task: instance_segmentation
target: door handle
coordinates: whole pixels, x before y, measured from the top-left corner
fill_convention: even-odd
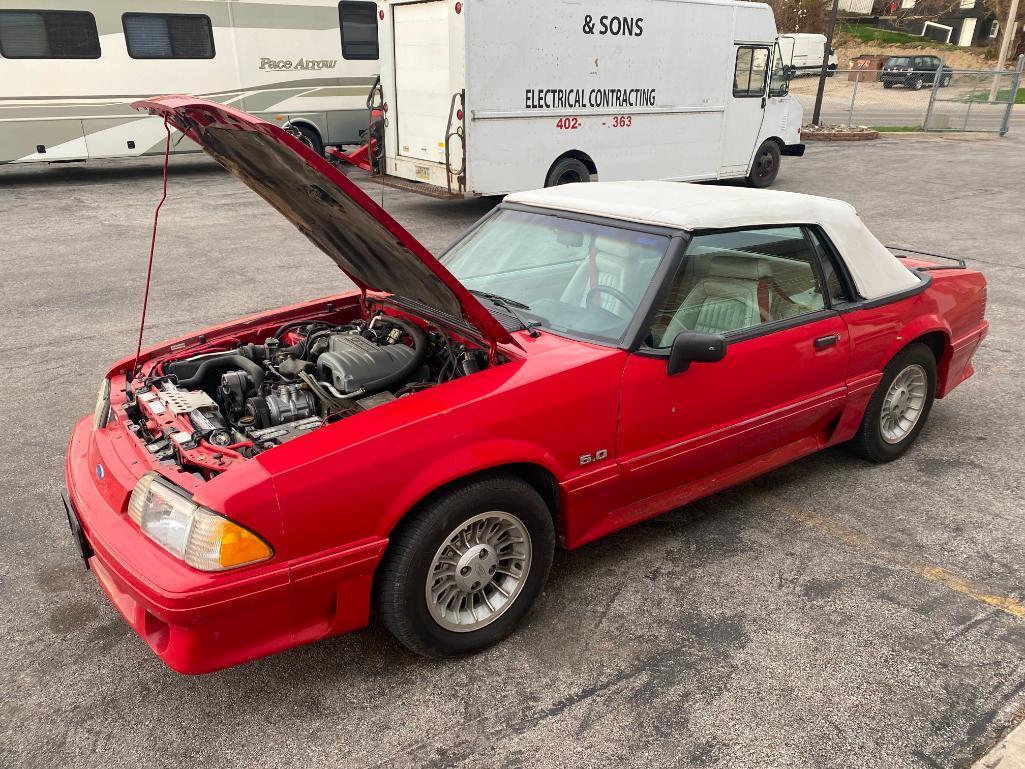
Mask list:
[[[839,334],[833,334],[831,335],[825,336],[815,339],[814,344],[815,349],[821,350],[836,345],[840,339]]]

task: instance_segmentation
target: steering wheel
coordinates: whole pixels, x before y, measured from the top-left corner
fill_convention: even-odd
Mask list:
[[[613,287],[599,284],[591,288],[588,292],[585,298],[585,306],[588,307],[592,306],[594,298],[601,293],[606,293],[613,297],[628,309],[632,315],[636,310],[636,306],[634,302],[621,291]],[[620,317],[617,313],[613,312],[611,313]]]

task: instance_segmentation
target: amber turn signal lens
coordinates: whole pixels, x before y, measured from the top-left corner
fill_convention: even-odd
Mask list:
[[[262,561],[270,558],[272,554],[268,545],[252,533],[232,522],[226,521],[222,529],[220,541],[219,562],[222,567],[227,568]]]

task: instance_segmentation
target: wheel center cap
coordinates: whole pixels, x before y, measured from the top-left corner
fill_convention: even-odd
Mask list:
[[[902,412],[906,410],[908,404],[909,396],[907,390],[901,389],[898,393],[895,402],[895,410]]]
[[[492,546],[485,544],[481,544],[470,547],[459,559],[456,566],[455,581],[458,587],[465,592],[476,592],[493,580],[498,564],[497,554]]]

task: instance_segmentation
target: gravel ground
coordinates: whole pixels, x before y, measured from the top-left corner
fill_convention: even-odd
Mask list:
[[[166,669],[121,619],[77,557],[58,501],[65,444],[73,420],[91,410],[105,364],[133,347],[153,209],[161,187],[157,161],[94,163],[84,167],[0,168],[0,271],[3,275],[0,446],[5,471],[0,482],[0,692],[0,765],[24,767],[565,767],[968,767],[1025,714],[1025,559],[1021,360],[1025,358],[1021,186],[1025,164],[1025,141],[1013,136],[1000,141],[903,137],[855,145],[812,147],[804,159],[786,159],[778,187],[849,199],[884,241],[966,256],[989,276],[991,335],[977,358],[977,376],[938,404],[918,445],[901,462],[871,467],[836,449],[556,558],[551,582],[526,627],[500,646],[469,660],[438,663],[411,657],[378,626],[204,677],[183,677]],[[336,269],[256,196],[201,157],[172,161],[171,197],[163,213],[148,340],[345,287]],[[431,249],[438,249],[493,205],[488,201],[445,203],[388,189],[383,204]]]

